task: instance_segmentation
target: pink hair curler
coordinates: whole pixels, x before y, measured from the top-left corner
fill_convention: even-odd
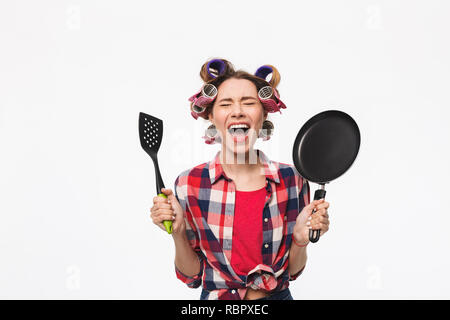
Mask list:
[[[191,114],[196,120],[200,116],[204,115],[206,108],[216,97],[218,92],[216,87],[212,84],[205,84],[200,91],[188,99],[192,102],[191,105]]]
[[[276,89],[275,89],[270,86],[265,86],[259,90],[258,95],[259,99],[263,105],[266,110],[270,113],[279,112],[281,113],[281,109],[286,107],[284,103],[280,100],[279,95]]]

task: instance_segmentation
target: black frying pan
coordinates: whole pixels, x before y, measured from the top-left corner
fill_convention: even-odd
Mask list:
[[[315,115],[304,124],[298,133],[293,148],[293,160],[295,167],[300,175],[307,180],[319,184],[320,188],[314,192],[314,200],[325,198],[325,184],[337,178],[346,172],[354,162],[358,153],[360,144],[360,131],[355,121],[347,114],[341,111],[333,110],[328,110]],[[309,234],[310,241],[314,243],[318,241],[320,236],[320,230],[311,230]]]

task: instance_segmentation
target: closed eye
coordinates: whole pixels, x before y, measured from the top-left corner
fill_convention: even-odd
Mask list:
[[[251,103],[246,103],[243,105],[252,106],[250,105],[254,105],[257,103],[253,102],[249,102]],[[231,106],[231,104],[220,104],[221,107],[224,107]]]

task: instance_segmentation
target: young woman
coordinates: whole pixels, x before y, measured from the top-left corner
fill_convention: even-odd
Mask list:
[[[200,74],[205,84],[200,92],[191,97],[191,114],[196,118],[201,117],[212,122],[205,135],[206,143],[221,143],[221,149],[212,160],[185,171],[178,176],[174,184],[175,195],[170,188],[161,190],[168,198],[155,197],[151,213],[152,221],[164,231],[163,220],[173,220],[173,239],[175,246],[175,270],[178,278],[192,288],[203,287],[200,299],[292,299],[289,289],[289,281],[296,279],[303,271],[307,258],[306,249],[309,242],[309,229],[321,229],[321,236],[329,229],[328,213],[329,203],[323,200],[310,202],[309,183],[298,174],[293,165],[271,161],[262,151],[252,148],[257,138],[269,139],[274,125],[267,119],[268,114],[287,107],[280,100],[276,88],[280,79],[278,71],[272,66],[264,65],[253,75],[241,70],[235,71],[231,63],[223,59],[213,59],[203,65]],[[265,80],[271,74],[270,82]]]

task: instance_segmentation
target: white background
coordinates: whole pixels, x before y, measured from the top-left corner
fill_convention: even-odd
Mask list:
[[[138,137],[138,113],[142,111],[164,119],[164,137],[158,155],[165,186],[172,189],[175,178],[184,170],[210,160],[220,148],[205,144],[201,138],[208,122],[191,118],[187,99],[201,88],[200,68],[209,58],[224,57],[237,67],[252,73],[262,64],[272,64],[278,68],[282,78],[279,89],[287,108],[280,113],[268,115],[276,127],[272,140],[256,144],[273,160],[292,164],[292,144],[301,125],[314,114],[331,108],[346,111],[358,122],[362,136],[360,153],[350,172],[326,186],[331,224],[329,232],[308,250],[309,259],[304,274],[290,286],[294,299],[450,299],[448,212],[449,148],[450,29],[448,1],[215,1],[1,1],[0,14],[0,299],[199,299],[201,289],[192,290],[176,279],[173,266],[174,252],[171,238],[152,223],[148,213],[155,193],[153,163],[141,148]]]

